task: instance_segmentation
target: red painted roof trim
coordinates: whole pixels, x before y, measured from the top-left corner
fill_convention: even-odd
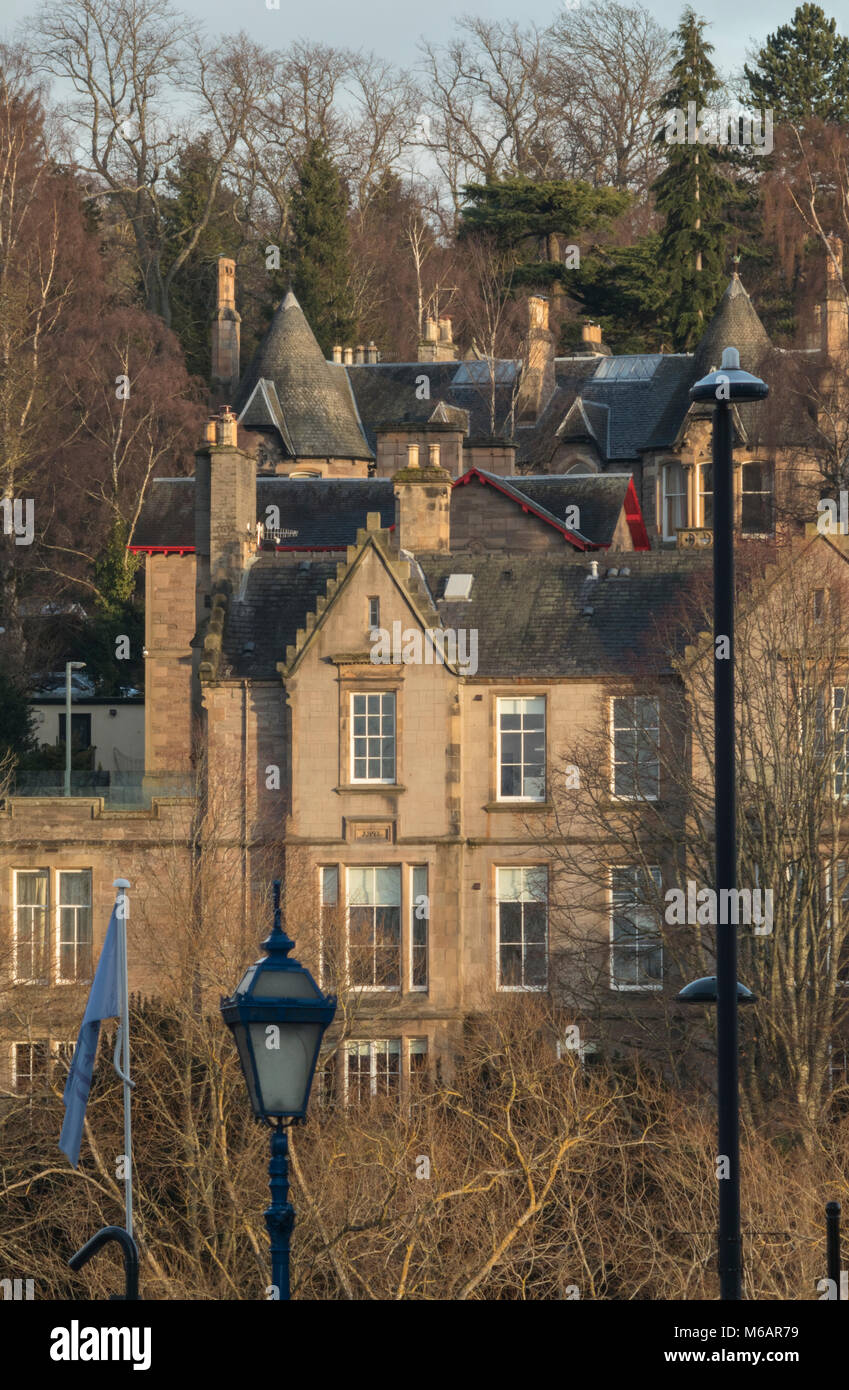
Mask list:
[[[126,548],[130,553],[151,555],[156,554],[175,554],[182,556],[195,553],[195,548],[193,545],[177,546],[159,546],[131,545]]]
[[[634,484],[633,476],[631,477],[626,494],[624,504],[625,514],[635,551],[650,551],[651,546]]]
[[[492,478],[484,477],[474,465],[467,473],[454,481],[451,488],[470,483],[473,476],[483,485],[490,485],[500,492],[515,504],[520,506],[523,512],[532,514],[561,533],[565,537],[580,551],[585,551],[604,547],[586,543],[564,526],[556,522],[539,510],[530,502],[521,502],[506,489],[498,485]]]

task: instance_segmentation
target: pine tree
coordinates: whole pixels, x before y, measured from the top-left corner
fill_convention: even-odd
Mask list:
[[[518,265],[511,283],[540,289],[571,285],[569,272],[579,267],[581,248],[579,234],[600,228],[626,209],[629,199],[626,193],[609,188],[597,188],[583,181],[551,180],[534,181],[519,177],[464,187],[465,204],[458,239],[478,234],[489,237],[500,250],[514,252]],[[563,242],[577,245],[579,255],[564,255]]]
[[[681,52],[671,71],[672,83],[660,102],[660,113],[667,113],[667,125],[657,138],[664,144],[668,164],[653,186],[657,209],[665,218],[658,259],[666,277],[669,316],[676,350],[688,350],[698,341],[724,287],[727,233],[726,206],[734,197],[734,187],[722,168],[723,156],[718,146],[686,139],[668,140],[673,114],[679,125],[687,119],[688,103],[694,103],[697,116],[720,93],[721,84],[710,57],[714,47],[704,37],[705,22],[687,8],[677,31]]]
[[[195,247],[183,265],[171,289],[171,326],[181,342],[189,372],[208,380],[211,372],[211,341],[210,324],[215,305],[217,259],[220,255],[236,256],[241,243],[237,199],[225,189],[219,188],[214,209]],[[214,164],[207,139],[201,139],[182,150],[177,166],[168,173],[167,181],[171,194],[164,204],[163,225],[167,239],[162,268],[166,272],[187,239],[192,235],[207,200]]]
[[[315,139],[308,145],[300,167],[298,182],[293,192],[291,212],[292,246],[292,288],[324,354],[330,356],[334,345],[351,343],[356,324],[352,294],[347,199],[338,173],[321,140]]]
[[[829,122],[846,122],[849,118],[849,38],[837,36],[835,19],[827,19],[822,8],[806,2],[797,8],[790,23],[781,26],[769,36],[758,54],[755,66],[743,65],[749,91],[745,99],[761,109],[773,111],[773,120],[801,124],[813,116]]]
[[[632,246],[598,248],[583,261],[569,293],[581,303],[583,315],[601,326],[604,340],[614,353],[633,353],[656,352],[670,341],[666,283],[659,266],[660,235],[652,232]],[[580,322],[572,321],[563,325],[562,346],[570,351],[578,345]]]

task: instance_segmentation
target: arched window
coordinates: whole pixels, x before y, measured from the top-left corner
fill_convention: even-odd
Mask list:
[[[757,535],[770,535],[773,530],[773,470],[771,464],[758,461],[743,464],[742,468],[741,529],[744,534]]]
[[[663,469],[662,480],[663,497],[662,502],[662,534],[664,540],[675,540],[677,529],[687,525],[687,490],[684,469],[680,463],[667,463]]]

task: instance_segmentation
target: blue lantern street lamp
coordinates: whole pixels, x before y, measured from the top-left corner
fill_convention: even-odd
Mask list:
[[[763,400],[770,390],[763,380],[741,369],[737,348],[726,346],[723,351],[721,366],[694,384],[689,392],[692,402],[713,405],[713,546],[715,837],[716,891],[737,889],[734,617],[735,601],[733,514],[733,407]],[[728,1175],[718,1181],[718,1268],[721,1300],[741,1300],[743,1279],[740,1210],[738,1062],[738,1003],[752,1002],[753,995],[737,980],[737,934],[735,924],[717,925],[717,974],[688,984],[678,997],[683,1003],[717,1001],[717,1079],[718,1153],[728,1159]]]
[[[295,945],[281,928],[280,881],[274,883],[274,927],[262,945],[268,957],[251,965],[231,997],[221,999],[221,1014],[234,1036],[254,1116],[272,1129],[269,1171],[272,1201],[265,1214],[272,1252],[272,1283],[281,1301],[290,1299],[289,1248],[295,1213],[288,1199],[288,1141],[285,1128],[290,1124],[305,1123],[308,1101],[322,1038],[335,1015],[337,998],[324,995],[307,969],[288,955]]]

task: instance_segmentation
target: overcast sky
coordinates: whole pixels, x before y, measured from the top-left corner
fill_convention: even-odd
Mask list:
[[[557,0],[436,0],[322,0],[301,4],[280,0],[280,10],[268,10],[265,0],[183,0],[176,7],[191,15],[210,34],[229,32],[242,28],[269,47],[283,48],[294,38],[300,37],[337,46],[371,49],[400,65],[413,66],[420,36],[437,43],[450,33],[455,16],[468,13],[491,19],[515,19],[522,23],[547,24],[558,10]],[[715,62],[725,74],[740,67],[753,41],[760,45],[767,34],[792,17],[797,0],[773,0],[754,6],[735,0],[709,0],[704,4],[693,3],[695,10],[710,22],[709,37],[716,47]],[[8,39],[39,7],[39,0],[0,0],[0,32]],[[673,28],[685,7],[684,0],[647,0],[645,7],[662,24]],[[849,34],[849,0],[824,0],[825,13],[836,18],[841,32]],[[577,0],[561,0],[567,11],[576,7]],[[65,0],[52,0],[61,7]],[[580,0],[585,7],[591,0]]]

